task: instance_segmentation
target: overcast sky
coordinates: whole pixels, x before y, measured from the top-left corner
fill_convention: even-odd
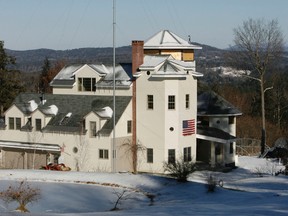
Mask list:
[[[165,29],[167,29],[188,40],[188,35],[191,35],[191,40],[197,42],[221,48],[226,48],[230,45],[233,45],[233,28],[241,25],[243,21],[252,18],[254,19],[263,18],[267,20],[277,19],[287,42],[288,36],[288,0],[116,0],[116,47],[121,46],[130,45],[132,40],[145,40],[159,31]],[[112,47],[113,43],[113,0],[0,0],[0,40],[4,41],[6,49],[22,50],[44,48],[60,50],[88,47]]]

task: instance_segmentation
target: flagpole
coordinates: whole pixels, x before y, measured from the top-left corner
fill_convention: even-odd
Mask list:
[[[115,115],[116,111],[115,94],[115,61],[116,57],[115,46],[115,32],[116,18],[115,13],[116,15],[116,0],[113,0],[113,130],[112,147],[112,172],[116,172],[115,161],[116,156],[115,151]]]

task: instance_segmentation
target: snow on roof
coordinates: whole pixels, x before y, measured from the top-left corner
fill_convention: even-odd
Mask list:
[[[113,112],[113,110],[108,106],[104,107],[101,111],[96,111],[96,112],[100,117],[105,118],[112,118]]]
[[[168,30],[162,30],[154,35],[150,38],[144,43],[144,49],[202,49],[202,47],[192,44],[189,42],[183,39],[177,35],[173,33]]]
[[[42,110],[43,113],[47,115],[57,115],[58,111],[58,107],[55,105],[51,105],[47,108]]]
[[[95,72],[98,72],[100,76],[104,76],[108,73],[109,73],[103,64],[71,64],[73,65],[68,65],[63,68],[55,77],[52,82],[52,84],[54,80],[73,80],[73,77],[78,70],[82,67],[86,65],[87,65],[92,68]]]
[[[38,108],[38,104],[34,101],[36,100],[30,100],[29,102],[28,100],[28,105],[27,110],[30,112],[32,112]]]
[[[56,76],[52,81],[51,84],[53,86],[70,86],[74,84],[75,82],[74,77],[75,73],[77,73],[81,67],[87,65],[97,73],[102,78],[98,81],[96,85],[99,87],[109,87],[113,86],[113,66],[111,65],[95,64],[79,64],[77,65],[73,65],[65,66]],[[132,71],[131,64],[118,64],[115,68],[115,78],[117,86],[124,87],[129,87],[131,84]]]
[[[164,62],[165,60],[169,58],[169,55],[164,55],[166,56],[160,55],[146,55],[145,54],[143,63],[140,67],[140,70],[144,70],[145,68],[150,69],[148,68],[153,68]]]
[[[130,80],[130,78],[126,71],[124,69],[121,65],[116,65],[115,68],[115,80]],[[103,80],[113,80],[113,66],[111,65],[107,65],[105,66],[107,73],[107,74],[104,78]]]
[[[187,62],[176,60],[170,55],[164,55],[166,56],[160,55],[145,55],[143,64],[139,67],[140,70],[145,71],[151,70],[155,71],[155,74],[160,75],[184,75],[191,74],[186,72],[191,72],[192,75],[198,77],[202,76],[204,75],[195,71],[195,62]]]
[[[77,64],[73,65],[68,65],[61,69],[61,71],[57,74],[53,80],[56,79],[54,80],[61,79],[73,79],[73,74],[84,65],[82,64]]]

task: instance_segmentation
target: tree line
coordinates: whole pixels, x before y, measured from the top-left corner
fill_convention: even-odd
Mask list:
[[[66,63],[65,60],[61,60],[57,61],[52,65],[47,57],[45,59],[42,68],[41,73],[25,73],[15,69],[10,69],[16,64],[16,60],[14,57],[7,54],[4,48],[4,41],[0,41],[0,98],[1,116],[3,116],[5,110],[9,108],[17,95],[22,92],[30,92],[49,93],[53,92],[49,84],[57,73],[63,68]]]

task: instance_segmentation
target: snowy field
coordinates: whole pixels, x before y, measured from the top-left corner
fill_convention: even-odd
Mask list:
[[[18,213],[14,211],[16,204],[7,204],[0,200],[0,215],[47,215],[62,216],[67,215],[71,216],[114,215],[144,215],[155,215],[159,216],[174,215],[282,215],[288,215],[288,177],[283,175],[273,176],[272,174],[284,167],[276,163],[267,160],[253,157],[239,157],[239,161],[238,168],[228,173],[195,172],[189,178],[189,182],[185,183],[179,183],[172,179],[157,176],[147,175],[135,175],[127,173],[119,173],[115,174],[101,173],[63,172],[39,170],[0,170],[0,180],[1,178],[0,191],[5,190],[10,185],[14,185],[16,181],[26,180],[31,186],[41,189],[41,197],[38,202],[28,205],[29,213]],[[206,179],[209,174],[213,175],[215,178],[223,180],[223,187],[217,187],[215,192],[211,193],[207,193],[206,183]],[[127,196],[118,207],[122,210],[114,211],[109,210],[113,208],[117,198],[116,193],[121,193],[125,191]],[[155,196],[153,203],[147,196],[148,193]]]

